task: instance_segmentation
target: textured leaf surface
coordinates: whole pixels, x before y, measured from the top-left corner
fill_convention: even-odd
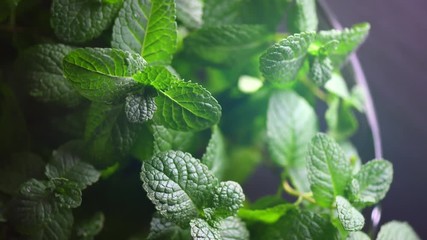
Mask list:
[[[194,138],[194,132],[185,132],[168,129],[163,126],[159,125],[152,125],[152,128],[154,140],[154,153],[158,153],[170,150],[174,150],[187,151],[190,147]]]
[[[177,151],[169,151],[154,155],[151,159],[143,162],[141,174],[141,178],[143,182],[143,186],[146,191],[149,198],[155,205],[156,209],[164,216],[178,222],[187,222],[191,219],[197,216],[202,207],[209,205],[212,200],[214,188],[218,185],[218,181],[209,171],[207,167],[194,158],[190,154]]]
[[[245,240],[249,239],[249,233],[246,227],[246,224],[238,218],[236,217],[228,217],[221,221],[219,227],[219,232],[222,240]]]
[[[335,200],[335,197],[339,195],[344,195],[344,191],[351,177],[351,170],[350,161],[346,159],[343,151],[335,141],[330,137],[319,132],[312,140],[309,148],[308,159],[308,176],[312,192],[317,203],[322,206],[326,207],[330,207]]]
[[[60,104],[67,106],[74,106],[78,104],[82,98],[77,91],[73,88],[71,83],[63,76],[63,59],[72,49],[71,47],[60,44],[42,44],[34,47],[29,50],[23,55],[21,64],[26,66],[26,69],[24,73],[25,78],[29,81],[30,95],[43,102],[50,102]]]
[[[51,24],[57,37],[66,42],[81,43],[91,40],[99,36],[103,31],[109,27],[116,15],[122,5],[121,0],[110,4],[102,3],[101,1],[85,0],[54,0],[51,9]]]
[[[62,178],[58,179],[51,179],[49,183],[52,183],[55,188],[53,193],[55,197],[56,201],[61,208],[76,208],[80,206],[82,201],[82,194],[78,184],[74,182],[67,179]]]
[[[264,27],[260,25],[239,25],[227,25],[206,27],[196,31],[190,35],[185,40],[185,45],[193,55],[194,54],[203,60],[217,64],[236,64],[258,52],[262,51],[268,44],[268,33]]]
[[[419,240],[421,239],[412,228],[408,223],[404,222],[395,221],[391,221],[383,225],[380,230],[377,237],[377,240]]]
[[[101,212],[97,212],[91,217],[87,219],[85,219],[81,222],[77,223],[75,227],[75,233],[78,238],[82,240],[89,240],[94,239],[94,237],[100,233],[103,228],[105,217],[103,213]]]
[[[282,167],[287,167],[293,183],[299,190],[305,191],[309,191],[308,179],[305,172],[306,166],[306,157],[308,145],[315,134],[317,130],[317,117],[312,107],[301,97],[295,93],[290,91],[280,91],[271,96],[267,112],[267,140],[269,145],[269,149],[273,160]]]
[[[236,214],[238,209],[243,206],[243,203],[245,199],[245,196],[241,187],[238,183],[231,181],[221,182],[219,186],[216,190],[213,199],[213,204],[216,209],[216,214],[223,216],[231,216]]]
[[[142,123],[147,121],[153,118],[154,112],[156,111],[157,107],[155,103],[154,97],[149,94],[145,93],[144,94],[138,93],[133,93],[126,96],[125,111],[126,115],[129,121],[133,123]]]
[[[172,56],[176,49],[177,33],[175,18],[175,4],[173,0],[126,0],[123,7],[120,11],[113,28],[112,42],[112,46],[127,51],[134,52],[141,55],[151,64],[160,64],[167,65],[171,63]]]
[[[274,228],[279,230],[281,239],[331,239],[329,240],[339,239],[339,234],[338,236],[337,231],[331,223],[327,220],[323,218],[319,215],[315,213],[307,211],[292,210],[277,222],[275,223]],[[290,232],[289,229],[293,229]]]
[[[355,231],[357,232],[351,232],[347,238],[345,239],[348,240],[371,240],[369,236],[363,232],[359,231]]]
[[[330,59],[326,57],[324,58],[314,57],[310,62],[310,69],[309,76],[318,86],[322,86],[330,79],[331,79],[333,67]]]
[[[109,103],[124,99],[125,95],[129,92],[138,88],[137,83],[130,77],[143,69],[146,64],[145,60],[139,55],[117,49],[93,48],[83,48],[71,51],[64,59],[64,73],[67,78],[73,85],[81,95],[93,101]]]
[[[392,164],[388,161],[384,160],[372,160],[362,166],[361,170],[354,176],[351,182],[350,187],[351,198],[352,202],[358,206],[363,206],[363,207],[372,205],[380,201],[384,198],[390,187],[393,177],[393,168]]]
[[[262,209],[249,209],[243,208],[239,210],[238,215],[241,218],[245,220],[256,221],[258,221],[266,223],[274,223],[278,220],[289,211],[289,210],[294,208],[295,206],[291,204],[280,204],[275,206]]]
[[[203,22],[202,15],[203,17],[203,5],[204,5],[202,0],[176,0],[176,11],[177,19],[182,22],[185,26],[189,28],[194,29],[200,28]]]
[[[38,156],[34,154],[30,153],[21,153],[12,155],[10,159],[6,160],[2,160],[0,163],[0,191],[7,194],[11,195],[15,195],[18,191],[21,184],[32,178],[42,178],[45,164],[42,159]]]
[[[275,44],[266,50],[260,58],[260,70],[267,80],[278,83],[285,83],[294,80],[298,71],[301,67],[307,54],[308,47],[312,42],[315,36],[313,32],[303,32],[305,33],[295,34],[288,37]]]
[[[205,220],[198,218],[194,218],[196,219],[191,220],[190,224],[191,230],[191,235],[193,239],[194,240],[221,240],[222,238],[219,231],[213,227],[208,224]]]
[[[294,0],[291,4],[288,13],[288,26],[291,32],[295,33],[307,31],[317,31],[318,21],[316,10],[316,0]]]
[[[59,208],[54,195],[52,186],[47,182],[33,179],[23,184],[17,197],[12,200],[12,203],[8,213],[8,219],[17,229],[20,232],[31,236],[31,239],[42,240],[68,239],[70,235],[73,222],[72,210]]]
[[[202,163],[206,165],[215,176],[220,179],[222,178],[227,162],[225,148],[224,140],[222,135],[218,126],[214,126],[212,129],[212,134],[207,147],[206,151],[201,160]]]
[[[320,31],[317,36],[316,40],[316,44],[324,44],[333,40],[337,40],[338,42],[334,51],[331,52],[330,57],[335,67],[340,67],[350,53],[354,51],[361,45],[368,35],[371,26],[367,23],[362,23],[354,25],[350,28],[346,28],[341,31],[339,30]]]
[[[364,225],[365,221],[365,220],[362,214],[349,203],[344,197],[338,196],[336,198],[336,204],[338,216],[338,218],[340,221],[345,230],[350,231],[358,231],[362,229]]]
[[[53,154],[53,158],[51,162],[47,165],[45,173],[47,177],[51,179],[58,178],[62,178],[67,179],[76,183],[80,189],[84,189],[88,186],[98,181],[100,174],[92,165],[82,162],[81,162],[79,158],[70,153],[65,152],[61,151],[55,151]]]
[[[182,131],[196,130],[202,130],[215,124],[219,121],[221,114],[221,107],[213,96],[205,89],[202,86],[195,83],[181,81],[164,67],[147,67],[144,71],[134,76],[135,80],[143,84],[151,86],[158,90],[159,95],[156,99],[157,110],[154,116],[154,122],[171,129]]]
[[[244,5],[245,1],[243,0],[204,0],[203,17],[203,23],[204,27],[211,26],[216,26],[229,24],[238,23],[240,16],[239,9]]]
[[[174,223],[164,217],[162,217],[159,213],[155,213],[151,221],[150,226],[150,232],[148,237],[146,238],[149,240],[161,240],[165,239],[178,240],[185,240],[190,238],[189,233],[188,234],[180,227]]]

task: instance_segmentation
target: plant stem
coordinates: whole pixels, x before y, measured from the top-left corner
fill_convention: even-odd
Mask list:
[[[298,200],[294,203],[297,205],[300,203],[302,199],[306,200],[314,204],[316,203],[312,196],[312,192],[306,193],[302,193],[293,188],[288,182],[289,181],[284,181],[283,184],[283,189],[289,194],[293,196],[298,197]]]

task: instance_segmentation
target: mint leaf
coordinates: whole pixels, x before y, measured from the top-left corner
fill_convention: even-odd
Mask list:
[[[269,36],[266,28],[260,25],[226,25],[205,27],[194,32],[186,38],[184,43],[190,52],[201,59],[212,63],[224,65],[232,65],[240,63],[242,59],[246,59],[261,51],[267,46]]]
[[[18,195],[12,200],[8,213],[8,219],[20,233],[31,236],[31,239],[49,240],[60,239],[68,239],[71,233],[73,222],[73,216],[70,209],[60,208],[56,201],[54,193],[54,189],[51,184],[45,181],[40,181],[32,179],[22,185]]]
[[[259,0],[248,0],[250,1],[245,1],[241,8],[240,13],[242,16],[243,22],[250,24],[260,24],[266,26],[273,32],[275,32],[283,17],[286,12],[287,6],[290,1],[286,0],[271,0],[267,1]]]
[[[204,27],[227,25],[228,24],[238,23],[240,15],[240,8],[245,4],[244,0],[205,0],[203,10],[203,19],[202,17]]]
[[[343,99],[349,99],[350,97],[350,95],[347,84],[346,83],[342,76],[336,73],[333,73],[329,81],[326,82],[324,86],[327,91],[334,94],[339,97]]]
[[[213,205],[215,209],[217,215],[224,216],[228,217],[229,216],[235,215],[238,209],[243,206],[243,203],[245,199],[245,196],[241,187],[238,183],[231,181],[224,182],[220,182],[220,185],[216,189],[213,198]]]
[[[222,238],[219,231],[215,228],[211,226],[204,220],[199,218],[194,218],[196,219],[191,220],[190,224],[191,230],[191,236],[193,240],[221,240]]]
[[[150,232],[147,238],[149,240],[162,240],[166,239],[177,240],[185,240],[190,238],[190,234],[185,231],[180,227],[174,223],[162,216],[157,212],[156,212],[153,217],[150,224]]]
[[[148,197],[154,204],[157,210],[164,216],[176,222],[188,223],[192,219],[198,216],[199,211],[210,204],[213,198],[213,192],[218,184],[218,180],[211,174],[206,166],[200,163],[200,161],[194,158],[190,154],[177,151],[170,151],[156,154],[150,159],[142,163],[141,178],[143,182],[143,187],[147,192]]]
[[[316,0],[293,0],[289,7],[288,14],[288,26],[291,32],[295,33],[307,31],[317,31],[318,21],[316,10]]]
[[[64,59],[64,73],[66,77],[80,94],[92,101],[111,103],[123,100],[126,94],[131,91],[139,88],[138,84],[130,77],[140,71],[145,67],[146,63],[139,55],[117,49],[93,48],[84,48],[71,51]]]
[[[54,0],[51,9],[51,17],[50,22],[57,37],[66,42],[81,43],[91,40],[99,36],[104,30],[108,28],[122,5],[121,1],[109,4],[104,4],[98,1],[88,0]]]
[[[364,207],[372,205],[380,201],[384,198],[390,187],[393,177],[393,168],[392,164],[388,161],[379,159],[381,160],[373,160],[363,165],[359,172],[354,176],[349,186],[350,190],[350,199],[355,205]]]
[[[336,207],[338,215],[338,218],[340,221],[345,230],[350,231],[358,231],[362,229],[364,225],[365,221],[365,220],[362,214],[349,203],[345,198],[341,196],[337,196],[336,199]]]
[[[262,209],[253,209],[241,208],[238,212],[238,216],[243,219],[245,220],[254,221],[258,221],[271,224],[276,222],[291,209],[295,208],[296,207],[292,204],[279,204],[275,206]]]
[[[223,174],[227,163],[224,140],[220,130],[218,126],[214,126],[212,129],[212,134],[207,147],[206,151],[201,160],[201,162],[207,166],[210,170],[217,178],[222,179]]]
[[[129,0],[124,2],[122,9],[121,9],[113,27],[112,46],[127,51],[134,52],[141,55],[151,64],[156,64],[167,65],[171,63],[173,53],[175,52],[177,40],[177,32],[175,18],[175,4],[173,0]]]
[[[219,228],[219,232],[222,240],[245,240],[249,239],[249,233],[246,227],[246,224],[238,218],[236,217],[230,217],[223,219],[220,223]]]
[[[75,235],[81,240],[90,240],[94,239],[94,237],[100,233],[102,229],[104,224],[105,218],[104,214],[102,212],[98,212],[91,216],[90,218],[86,219],[81,222],[77,223],[75,227]]]
[[[244,183],[247,178],[253,173],[260,162],[262,161],[263,157],[262,153],[256,149],[252,147],[239,147],[231,148],[226,167],[223,174],[223,179],[232,180],[240,183]],[[237,168],[240,171],[236,171]]]
[[[327,123],[329,132],[331,136],[338,140],[342,140],[346,139],[351,136],[355,133],[358,127],[358,122],[353,112],[352,113],[352,108],[346,101],[342,101],[338,98],[334,98],[331,102],[328,109],[325,114],[325,118]]]
[[[169,89],[173,83],[181,81],[177,76],[170,72],[167,68],[158,66],[148,66],[143,71],[136,74],[133,77],[135,81],[144,85],[150,86],[156,89],[156,90],[163,91]]]
[[[338,240],[339,238],[338,232],[330,222],[319,215],[315,213],[304,210],[292,210],[272,226],[279,231],[281,239],[325,239]]]
[[[49,183],[53,184],[54,189],[53,193],[55,197],[56,201],[61,208],[76,208],[80,206],[82,201],[82,194],[79,185],[76,183],[67,179],[61,178],[54,178],[56,179],[51,179]]]
[[[383,225],[380,230],[377,237],[377,240],[419,240],[421,239],[412,228],[408,223],[404,222],[395,221],[391,221]]]
[[[319,86],[323,86],[330,78],[331,80],[332,72],[333,68],[331,60],[327,57],[313,57],[315,58],[310,58],[310,67],[309,76],[311,80]]]
[[[335,67],[340,67],[346,59],[350,53],[356,50],[359,45],[361,45],[366,38],[368,34],[371,26],[367,23],[362,23],[354,25],[350,28],[346,28],[340,31],[335,29],[327,31],[320,31],[317,36],[316,40],[316,44],[322,45],[332,40],[336,40],[339,42],[336,46],[335,50],[330,53],[329,57],[331,58],[332,62]]]
[[[32,178],[42,178],[45,164],[42,159],[38,156],[34,154],[30,153],[21,153],[12,155],[9,160],[2,160],[0,163],[0,192],[2,192],[11,195],[15,195],[18,191],[21,185],[28,180]]]
[[[357,232],[350,232],[350,233],[346,239],[347,240],[370,240],[370,237],[366,234],[365,233],[360,231],[355,231]]]
[[[176,0],[176,11],[177,19],[182,22],[185,26],[191,29],[197,29],[201,27],[203,23],[202,17],[203,15],[203,8],[204,2],[201,0]]]
[[[157,107],[155,103],[154,97],[149,94],[145,93],[131,93],[126,97],[125,110],[126,115],[128,120],[133,123],[142,123],[147,121],[153,118],[154,112],[156,111]]]
[[[306,176],[306,159],[307,147],[317,130],[317,118],[313,109],[304,98],[291,91],[278,91],[270,97],[267,113],[267,141],[269,145],[269,150],[273,160],[279,165],[286,168],[291,178],[294,185],[301,191],[309,191],[309,187],[308,180]]]
[[[305,33],[295,34],[288,37],[275,44],[266,50],[260,58],[260,70],[266,79],[275,83],[285,83],[294,80],[305,59],[308,48],[314,39],[315,34],[312,32],[303,32]]]
[[[335,141],[330,137],[322,133],[318,133],[312,140],[309,149],[307,161],[308,177],[313,195],[318,204],[324,207],[331,207],[333,202],[335,201],[335,197],[339,195],[344,195],[344,191],[351,177],[351,170],[350,161],[346,159],[343,151]]]
[[[27,67],[23,74],[29,83],[30,95],[43,102],[49,102],[67,106],[70,107],[78,105],[82,98],[69,81],[64,77],[63,70],[63,58],[74,48],[61,44],[41,44],[34,47],[25,52],[18,63]]]
[[[151,125],[154,139],[154,153],[158,153],[170,150],[175,150],[186,151],[190,148],[195,136],[193,132],[185,132],[168,129],[163,126],[159,125]]]

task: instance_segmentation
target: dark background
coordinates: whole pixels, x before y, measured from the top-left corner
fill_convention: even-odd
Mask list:
[[[378,115],[383,143],[384,157],[394,163],[394,180],[390,191],[382,203],[383,214],[382,223],[394,219],[408,221],[423,239],[427,239],[427,226],[424,220],[427,209],[427,160],[426,156],[427,144],[427,30],[427,0],[361,0],[357,1],[349,0],[327,0],[330,6],[344,26],[350,26],[356,22],[369,21],[372,27],[370,35],[364,45],[360,48],[358,53],[368,81]]]

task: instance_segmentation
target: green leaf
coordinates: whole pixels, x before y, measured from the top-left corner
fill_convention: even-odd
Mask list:
[[[236,214],[238,209],[242,207],[245,199],[245,196],[241,187],[238,183],[231,181],[224,182],[220,182],[220,185],[216,189],[213,198],[213,205],[215,209],[215,215],[220,216],[232,216]]]
[[[340,67],[344,62],[350,53],[351,53],[357,49],[357,47],[361,45],[368,35],[371,26],[367,23],[361,23],[352,26],[351,28],[346,28],[342,30],[335,30],[321,31],[317,34],[316,43],[318,45],[322,45],[332,40],[336,40],[339,42],[335,49],[329,56],[331,58],[332,62],[335,67]]]
[[[43,240],[68,239],[71,233],[73,222],[73,217],[70,209],[63,208],[59,208],[53,192],[54,188],[48,182],[31,179],[22,185],[18,196],[12,200],[8,213],[8,219],[13,226],[21,233],[31,236],[31,239]]]
[[[102,212],[98,212],[91,216],[90,218],[86,219],[81,222],[77,223],[75,229],[75,235],[81,240],[90,240],[94,239],[94,237],[100,233],[103,228],[104,224],[105,218],[104,214]]]
[[[392,164],[388,161],[379,159],[381,160],[376,160],[370,161],[362,166],[361,170],[354,176],[349,186],[351,195],[350,200],[357,206],[370,206],[380,201],[384,198],[390,187],[393,177],[393,168]]]
[[[288,12],[288,26],[291,32],[295,33],[307,31],[317,31],[318,24],[318,20],[316,10],[316,0],[293,0],[293,3],[291,3]]]
[[[219,228],[219,232],[222,240],[248,240],[249,238],[249,233],[246,227],[246,224],[238,218],[236,217],[230,217],[223,219],[220,223]]]
[[[243,208],[238,211],[238,216],[243,219],[245,220],[256,221],[267,223],[269,224],[274,223],[287,213],[289,210],[294,208],[296,207],[292,204],[279,204],[275,206],[262,209],[251,209]]]
[[[334,94],[339,97],[343,99],[349,99],[350,97],[350,95],[347,84],[346,83],[342,76],[336,73],[333,73],[329,81],[326,82],[324,86],[327,91]]]
[[[226,25],[205,27],[194,32],[186,38],[184,44],[189,51],[201,59],[215,64],[230,65],[238,64],[264,49],[264,48],[268,46],[269,35],[264,26],[258,25]]]
[[[133,123],[142,123],[147,121],[153,118],[154,113],[157,108],[154,97],[149,94],[145,93],[131,93],[126,97],[125,110],[126,115],[128,120]]]
[[[191,230],[191,236],[193,240],[221,240],[222,238],[219,231],[215,228],[211,226],[204,220],[199,218],[194,218],[196,219],[191,220],[190,224]]]
[[[317,130],[317,117],[312,107],[302,97],[291,91],[280,91],[273,94],[270,99],[267,114],[267,141],[269,145],[269,150],[274,161],[281,166],[286,168],[291,178],[294,185],[301,191],[309,191],[308,180],[306,176],[306,161],[307,147]]]
[[[53,178],[55,179],[51,179],[49,183],[53,184],[54,188],[53,194],[54,194],[56,201],[61,208],[76,208],[80,206],[82,201],[82,194],[80,188],[80,186],[76,183],[67,179],[61,178]]]
[[[0,191],[7,194],[11,195],[15,195],[18,191],[21,184],[32,178],[40,178],[43,176],[43,172],[45,164],[42,159],[38,156],[34,154],[30,153],[21,153],[12,155],[10,159],[0,161]]]
[[[392,221],[383,225],[380,230],[377,237],[377,240],[419,240],[421,239],[407,222]]]
[[[207,166],[210,170],[218,179],[222,179],[223,174],[227,163],[224,140],[220,130],[218,126],[214,126],[212,129],[212,134],[207,147],[206,151],[201,160],[201,162]]]
[[[310,58],[310,69],[309,76],[311,80],[319,86],[323,86],[329,79],[331,79],[333,67],[330,59],[326,57],[323,58],[319,57],[313,57],[315,58]]]
[[[162,216],[157,212],[156,212],[153,217],[150,224],[150,232],[148,237],[146,238],[149,240],[164,240],[168,239],[175,240],[186,240],[190,238],[190,234],[183,230],[181,227]]]
[[[44,102],[60,104],[70,107],[78,105],[82,99],[78,92],[73,87],[71,83],[64,77],[62,59],[74,48],[61,44],[43,44],[33,47],[23,54],[18,63],[27,67],[23,74],[29,83],[30,95],[34,97],[38,100]]]
[[[362,214],[349,203],[345,198],[341,196],[337,196],[336,199],[336,208],[338,215],[338,217],[341,223],[345,230],[350,231],[358,231],[362,229],[364,225],[365,221],[365,220]]]
[[[53,158],[50,163],[46,167],[45,175],[50,179],[54,179],[59,178],[67,179],[76,183],[79,189],[83,190],[88,186],[98,181],[100,174],[92,165],[83,162],[76,156],[67,152],[59,150],[60,151],[54,151]]]
[[[292,210],[272,226],[280,232],[280,239],[323,239],[338,240],[339,238],[337,231],[331,223],[327,220],[323,218],[319,215],[315,213],[304,210]]]
[[[286,0],[250,0],[244,2],[240,11],[244,22],[250,24],[260,24],[268,27],[269,31],[275,32],[283,17],[286,12],[287,6],[290,1]]]
[[[245,1],[243,0],[205,0],[204,3],[202,20],[203,20],[203,27],[217,26],[238,23],[240,16],[240,8],[244,5]]]
[[[358,122],[352,110],[351,106],[347,103],[342,101],[338,98],[334,98],[331,102],[328,109],[325,114],[325,117],[328,127],[329,134],[338,140],[342,140],[346,139],[351,136],[355,133],[358,127]]]
[[[303,32],[305,33],[295,34],[288,37],[275,44],[267,49],[260,58],[260,70],[266,79],[275,83],[286,83],[294,80],[306,57],[308,48],[314,39],[315,34],[312,32]]]
[[[176,11],[177,19],[182,22],[185,26],[191,29],[197,29],[201,27],[203,23],[203,18],[202,20],[203,12],[203,8],[204,2],[201,0],[176,0]]]
[[[190,154],[177,151],[169,151],[154,155],[150,160],[144,161],[142,165],[141,178],[143,182],[143,186],[147,193],[149,199],[154,203],[157,210],[164,216],[176,222],[188,223],[192,219],[197,216],[200,211],[211,203],[214,195],[213,191],[218,184],[218,180],[211,174],[206,166],[200,163],[200,161],[194,158]]]
[[[143,70],[146,64],[145,60],[137,54],[127,52],[117,49],[93,48],[83,48],[71,51],[64,59],[64,73],[67,78],[79,93],[92,101],[110,103],[119,101],[124,99],[127,93],[140,88],[136,82],[130,77],[138,72]]]
[[[143,84],[152,86],[158,90],[159,95],[156,99],[157,110],[154,116],[154,122],[174,130],[184,131],[188,131],[192,130],[196,131],[205,129],[215,124],[219,121],[221,114],[221,107],[213,96],[205,89],[202,86],[195,83],[180,81],[164,67],[147,67],[144,71],[134,76],[135,80]]]
[[[254,172],[256,168],[263,158],[262,153],[258,149],[251,147],[239,146],[241,147],[236,147],[230,148],[230,153],[226,167],[223,174],[223,179],[232,180],[240,183],[244,183],[247,178]],[[240,171],[236,171],[237,168]]]
[[[190,148],[195,136],[193,132],[185,132],[168,129],[163,126],[159,125],[151,125],[154,139],[153,149],[154,147],[154,153],[158,153],[170,150],[175,150],[186,151]]]
[[[333,202],[335,201],[335,197],[339,195],[344,195],[344,191],[351,178],[351,170],[350,161],[346,159],[343,151],[335,141],[330,137],[322,133],[318,133],[312,140],[309,149],[307,161],[308,161],[308,176],[314,198],[318,204],[324,207],[331,207]]]
[[[345,239],[348,240],[370,240],[370,237],[366,234],[365,233],[360,231],[355,231],[357,232],[351,232],[347,238]]]
[[[175,19],[175,4],[173,0],[127,0],[120,11],[113,28],[112,43],[112,47],[128,51],[134,52],[141,55],[151,64],[169,65],[172,59],[172,56],[175,51],[177,43],[177,29]]]
[[[106,29],[110,26],[117,13],[122,6],[122,2],[120,1],[110,4],[104,4],[99,1],[89,0],[54,0],[51,9],[51,17],[50,21],[55,33],[57,37],[66,42],[81,43],[91,40],[99,36]]]

